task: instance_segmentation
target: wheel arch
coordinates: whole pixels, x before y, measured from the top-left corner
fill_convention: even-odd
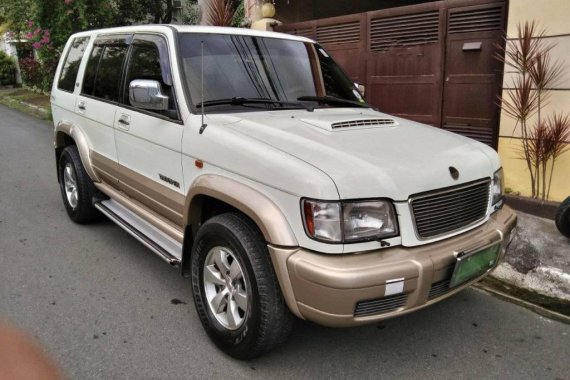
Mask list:
[[[185,210],[183,218],[186,227],[182,263],[182,270],[184,275],[189,272],[190,252],[196,235],[201,225],[208,217],[218,214],[220,210],[225,212],[238,211],[250,218],[260,230],[266,242],[279,246],[298,246],[298,243],[289,223],[280,209],[274,202],[265,195],[245,184],[226,177],[208,174],[198,177],[191,186],[186,199]],[[213,203],[217,204],[216,211],[208,213]]]
[[[87,138],[81,129],[66,121],[61,121],[56,125],[54,132],[54,143],[56,163],[56,168],[61,154],[61,153],[66,146],[72,145],[76,145],[80,155],[82,163],[89,177],[95,182],[99,182],[99,179],[93,168],[90,156],[90,150]],[[58,175],[58,182],[59,180],[59,173]]]
[[[235,180],[226,177],[215,175],[203,175],[196,179],[189,190],[186,200],[184,218],[184,224],[192,226],[194,237],[201,223],[204,201],[208,199],[214,199],[230,206],[251,218],[259,228],[267,242],[281,246],[297,246],[298,244],[294,234],[287,220],[277,205],[265,195],[249,186]]]

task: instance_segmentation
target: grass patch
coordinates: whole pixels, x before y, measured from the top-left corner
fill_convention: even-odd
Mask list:
[[[51,121],[52,119],[50,101],[48,96],[24,89],[20,88],[2,88],[0,91],[0,103],[17,110],[23,112],[40,119]]]

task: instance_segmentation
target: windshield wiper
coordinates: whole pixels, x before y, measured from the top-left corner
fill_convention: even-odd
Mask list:
[[[314,107],[305,104],[301,102],[295,102],[283,101],[274,99],[266,98],[254,98],[236,97],[231,98],[220,99],[204,101],[204,102],[196,104],[197,108],[212,106],[223,105],[233,105],[256,104],[276,104],[284,106],[293,106],[298,108],[300,107],[305,109],[310,112],[314,112]]]
[[[302,96],[296,99],[302,101],[313,101],[318,102],[323,104],[334,105],[349,105],[359,107],[370,108],[371,106],[366,103],[363,103],[356,101],[329,96]]]

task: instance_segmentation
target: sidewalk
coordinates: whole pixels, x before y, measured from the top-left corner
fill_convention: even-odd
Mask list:
[[[570,240],[559,233],[553,221],[518,211],[518,225],[513,235],[513,239],[508,251],[502,262],[488,277],[475,286],[490,292],[510,301],[523,305],[549,317],[570,323]],[[43,119],[51,119],[49,97],[26,89],[18,88],[0,88],[0,103],[4,104]]]
[[[511,244],[503,261],[481,285],[495,291],[506,293],[513,297],[526,301],[543,308],[545,312],[551,311],[555,313],[562,314],[561,318],[570,323],[570,240],[559,233],[553,220],[543,218],[517,211],[518,223]]]

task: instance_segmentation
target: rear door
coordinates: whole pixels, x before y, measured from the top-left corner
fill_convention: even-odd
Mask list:
[[[113,126],[119,99],[122,72],[132,35],[110,35],[98,37],[95,41],[89,57],[83,79],[82,87],[75,106],[75,112],[82,118],[81,125],[86,131],[90,140],[91,152],[91,159],[95,170],[102,179],[109,184],[116,187],[118,185],[117,156]]]
[[[166,38],[157,34],[136,34],[133,39],[122,87],[122,103],[114,118],[114,124],[120,174],[119,186],[123,191],[155,212],[165,217],[177,225],[182,225],[182,211],[184,203],[181,147],[183,130],[183,124],[179,115],[172,78],[169,49]],[[155,111],[134,107],[129,100],[129,83],[137,79],[153,80],[159,82],[162,88],[162,92],[169,96],[169,111]]]

